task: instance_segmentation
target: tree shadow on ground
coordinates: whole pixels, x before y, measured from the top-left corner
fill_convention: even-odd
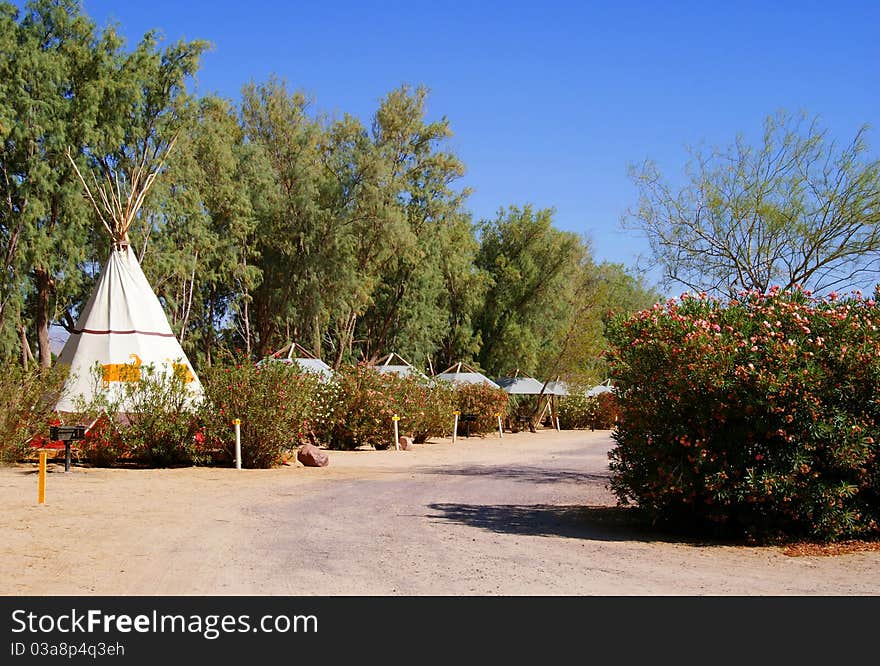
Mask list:
[[[470,466],[444,467],[440,468],[424,468],[417,471],[422,473],[446,475],[477,476],[534,483],[584,483],[589,482],[606,484],[610,479],[610,471],[606,473],[596,473],[565,469],[549,469],[541,467],[534,467],[488,466],[474,465]]]
[[[637,509],[624,507],[569,505],[482,505],[443,503],[433,503],[428,506],[436,513],[426,516],[432,519],[458,523],[497,533],[533,536],[563,537],[599,541],[628,541],[678,543],[699,546],[732,544],[734,542],[710,540],[703,536],[670,532],[652,526]]]

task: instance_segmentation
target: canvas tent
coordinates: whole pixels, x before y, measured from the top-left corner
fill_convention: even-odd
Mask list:
[[[571,395],[568,385],[564,382],[557,380],[547,382],[545,390],[545,393],[550,395],[565,396]]]
[[[455,384],[485,384],[495,388],[500,388],[500,386],[484,375],[478,372],[474,369],[462,363],[451,366],[441,373],[435,375],[435,379],[450,381]]]
[[[530,415],[530,427],[533,428],[533,423],[542,421],[548,407],[550,411],[551,421],[558,431],[558,420],[554,398],[560,394],[550,389],[550,382],[544,383],[532,377],[521,373],[517,368],[511,376],[496,378],[496,383],[504,390],[512,395],[539,396],[534,414]],[[536,420],[534,415],[540,413]],[[527,417],[521,416],[522,420]]]
[[[610,380],[606,380],[606,381],[587,390],[585,395],[589,397],[594,397],[604,393],[608,393],[613,392],[613,387],[610,386]]]
[[[89,187],[69,153],[68,157],[102,223],[109,233],[111,242],[110,254],[93,291],[59,355],[58,362],[71,368],[56,409],[60,412],[78,411],[78,399],[89,401],[100,393],[113,400],[123,397],[126,383],[139,381],[145,368],[152,366],[157,373],[180,376],[186,384],[191,402],[204,394],[201,384],[171,328],[159,301],[149,284],[129,243],[128,231],[174,143],[173,139],[149,160],[146,155],[124,174],[105,169],[102,184],[93,176],[93,188]],[[131,406],[119,401],[118,408],[124,411]]]
[[[508,393],[514,395],[540,395],[545,392],[543,383],[536,379],[525,375],[521,375],[517,372],[514,376],[500,377],[495,379],[496,384]]]
[[[290,344],[266,358],[258,362],[258,366],[268,361],[280,362],[288,364],[296,363],[303,371],[320,375],[325,380],[331,379],[333,374],[330,366],[303,347],[295,342],[291,342]]]
[[[384,374],[391,373],[397,374],[401,376],[413,376],[427,380],[428,378],[424,373],[420,371],[398,354],[392,352],[373,367],[379,372]],[[392,364],[391,362],[395,357],[401,362],[398,364]]]
[[[126,245],[114,245],[91,296],[58,357],[58,363],[70,366],[69,376],[55,410],[63,412],[76,412],[78,397],[89,402],[98,391],[104,391],[110,399],[121,398],[125,382],[139,380],[142,369],[152,364],[158,372],[179,374],[187,384],[193,398],[202,394],[202,386],[170,326],[160,303],[144,275],[133,251]]]

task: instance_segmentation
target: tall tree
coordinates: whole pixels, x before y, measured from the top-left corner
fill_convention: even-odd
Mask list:
[[[453,184],[464,174],[464,166],[456,156],[446,149],[445,142],[452,134],[448,119],[427,123],[425,106],[428,93],[427,88],[403,86],[388,94],[382,101],[373,119],[372,139],[381,158],[389,165],[387,182],[383,184],[401,212],[406,225],[395,238],[383,239],[394,251],[387,254],[380,268],[381,279],[377,284],[368,309],[361,319],[357,337],[361,341],[361,357],[373,360],[389,351],[396,351],[421,366],[434,354],[449,325],[448,301],[444,298],[444,272],[464,271],[474,256],[466,244],[460,248],[456,242],[465,221],[462,207],[468,190],[454,189]]]
[[[244,87],[241,115],[244,135],[256,148],[251,156],[254,173],[252,196],[257,223],[252,238],[259,259],[260,284],[251,291],[252,302],[245,327],[249,329],[252,320],[255,352],[262,356],[280,347],[291,337],[303,335],[302,321],[308,326],[324,316],[320,278],[322,261],[333,250],[333,237],[322,238],[319,186],[321,171],[318,152],[322,134],[321,123],[308,115],[309,102],[303,93],[289,93],[284,83],[274,78],[263,84],[250,84]]]
[[[1,6],[0,105],[3,121],[0,187],[4,204],[0,219],[0,236],[4,245],[4,279],[0,301],[0,328],[7,330],[3,338],[8,341],[10,328],[19,329],[23,347],[29,347],[25,330],[28,323],[33,324],[41,366],[50,365],[49,324],[55,308],[63,308],[82,290],[79,267],[88,257],[86,239],[92,217],[65,155],[69,146],[80,146],[93,136],[101,98],[99,90],[107,83],[107,67],[122,42],[111,28],[100,33],[74,0],[36,0],[27,4],[21,15],[9,5]],[[18,320],[27,310],[30,322]]]
[[[652,162],[630,170],[640,193],[638,209],[625,218],[625,224],[644,231],[650,243],[653,261],[662,268],[667,284],[678,282],[690,288],[732,295],[743,289],[767,290],[772,284],[787,288],[798,285],[819,291],[843,287],[855,287],[866,278],[876,281],[880,248],[880,160],[869,157],[864,126],[845,146],[839,147],[814,120],[780,114],[766,119],[761,143],[753,147],[740,137],[731,147],[708,154],[695,152],[687,169],[687,183],[677,190],[665,182]]]
[[[146,207],[150,212],[142,217],[137,229],[136,246],[143,251],[149,247],[144,268],[157,295],[163,302],[171,324],[194,365],[211,365],[219,340],[216,332],[225,327],[234,316],[246,292],[257,283],[257,269],[252,260],[256,256],[250,242],[255,226],[251,202],[247,163],[253,151],[245,145],[236,112],[227,101],[209,96],[199,100],[170,157],[167,173],[158,182]]]
[[[589,259],[588,247],[576,234],[557,230],[552,223],[553,209],[535,209],[529,204],[522,208],[512,207],[500,210],[495,220],[480,224],[480,248],[475,264],[489,275],[490,282],[483,305],[476,322],[483,343],[477,360],[484,370],[498,374],[517,368],[529,374],[539,370],[539,358],[552,352],[559,345],[559,331],[565,329],[570,316],[571,288],[576,282],[583,263]]]

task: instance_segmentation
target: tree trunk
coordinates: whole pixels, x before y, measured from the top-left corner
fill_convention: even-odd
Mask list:
[[[19,326],[21,353],[21,361],[23,369],[27,370],[29,366],[29,359],[33,357],[30,348],[27,338],[26,328],[24,324],[20,324]]]
[[[51,352],[49,338],[49,304],[53,283],[51,276],[45,270],[37,268],[35,272],[37,292],[35,323],[37,331],[39,362],[41,368],[49,368],[51,364]]]
[[[213,284],[210,289],[209,306],[208,325],[205,331],[205,341],[204,345],[205,351],[206,367],[212,367],[212,347],[214,332],[214,320],[215,306],[216,288]]]
[[[318,359],[322,359],[322,337],[320,327],[319,319],[318,315],[313,316],[312,337],[312,351]]]

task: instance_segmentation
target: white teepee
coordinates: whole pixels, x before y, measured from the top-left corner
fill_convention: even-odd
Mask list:
[[[72,159],[73,166],[112,240],[111,252],[92,293],[58,358],[58,363],[70,365],[70,373],[55,411],[64,412],[78,411],[77,404],[80,398],[88,402],[100,391],[112,399],[123,397],[125,383],[140,379],[142,369],[152,365],[157,372],[168,375],[175,373],[184,378],[192,401],[203,395],[203,388],[170,326],[161,304],[148,282],[133,251],[129,246],[127,232],[162,163],[147,165],[146,158],[124,179],[105,173],[105,184],[93,183],[102,205],[97,202]]]
[[[110,398],[119,397],[125,382],[140,379],[140,368],[153,364],[157,371],[181,373],[194,399],[202,394],[202,387],[190,363],[173,333],[160,303],[145,277],[134,253],[127,245],[114,246],[93,292],[58,358],[58,363],[70,365],[70,372],[64,392],[56,407],[56,411],[69,412],[77,411],[76,404],[78,396],[90,401],[96,390],[107,391]],[[100,375],[95,376],[95,364],[101,365]]]

